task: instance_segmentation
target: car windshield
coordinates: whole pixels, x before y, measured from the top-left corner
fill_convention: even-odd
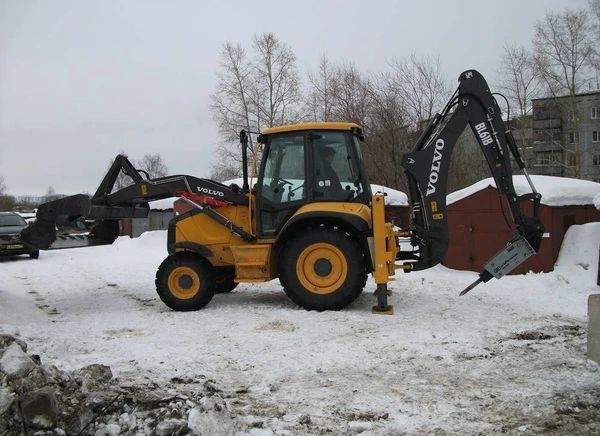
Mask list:
[[[26,226],[27,224],[24,219],[20,216],[15,214],[8,214],[6,215],[0,215],[0,227],[13,226]]]

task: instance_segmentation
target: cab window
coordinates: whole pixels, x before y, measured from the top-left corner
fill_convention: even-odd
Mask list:
[[[340,200],[345,201],[351,201],[363,192],[363,188],[357,163],[356,140],[350,132],[330,131],[332,132],[320,132],[312,136],[312,144],[314,160],[313,190],[316,201]]]
[[[306,175],[305,166],[304,135],[300,134],[291,135],[286,133],[285,135],[275,135],[269,139],[267,155],[263,158],[264,162],[264,175],[260,189],[261,210],[261,217],[263,233],[274,233],[288,213],[285,206],[291,203],[305,200],[307,190],[305,189]]]

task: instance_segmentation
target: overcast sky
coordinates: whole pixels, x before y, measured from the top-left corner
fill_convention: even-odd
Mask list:
[[[447,78],[454,80],[464,69],[477,68],[493,83],[505,41],[530,45],[535,21],[542,19],[546,10],[563,11],[566,7],[584,8],[588,0],[441,0],[419,1],[383,0],[167,0],[97,0],[0,0],[0,174],[12,195],[43,195],[50,184],[60,193],[94,192],[113,157],[123,149],[135,160],[147,153],[161,153],[171,174],[187,174],[208,178],[219,138],[208,108],[210,95],[214,90],[220,48],[225,41],[239,42],[249,49],[252,35],[271,31],[296,52],[300,74],[314,69],[321,55],[352,62],[362,71],[384,71],[389,60],[416,54],[438,56]]]

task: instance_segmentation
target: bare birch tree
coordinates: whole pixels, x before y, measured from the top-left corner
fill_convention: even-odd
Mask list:
[[[365,165],[373,182],[406,192],[406,188],[403,168],[400,163],[403,154],[411,149],[413,136],[410,132],[412,127],[408,113],[398,89],[394,84],[394,78],[389,72],[373,76],[371,83],[372,103],[371,102],[367,139],[364,147]]]
[[[217,149],[216,153],[219,157],[219,161],[213,165],[213,172],[224,168],[235,169],[239,176],[241,165],[241,154],[238,147],[232,147],[231,144],[238,144],[240,130],[245,129],[251,132],[255,119],[255,111],[250,98],[252,82],[251,78],[252,66],[247,57],[246,52],[239,43],[235,45],[227,41],[223,46],[220,55],[220,70],[217,74],[217,84],[216,91],[211,96],[211,104],[210,109],[217,124],[218,130],[223,142]],[[251,142],[250,147],[254,147]]]
[[[316,73],[309,71],[308,74],[309,86],[307,98],[305,102],[305,108],[304,112],[307,114],[306,118],[312,121],[325,121],[323,122],[333,121],[332,108],[333,110],[333,98],[335,90],[336,74],[337,67],[332,62],[326,54],[320,58]]]
[[[370,87],[371,86],[369,77],[359,71],[353,63],[345,62],[341,62],[335,69],[335,74],[333,80],[331,115],[332,119],[347,122],[353,122],[358,124],[367,130],[369,126],[368,121],[373,96]]]
[[[569,123],[568,128],[575,132],[573,145],[567,147],[565,138],[554,143],[562,147],[565,157],[560,164],[571,170],[578,179],[581,175],[582,150],[578,136],[579,128],[579,116],[576,95],[583,90],[585,85],[591,78],[591,68],[593,64],[595,51],[593,46],[592,29],[588,12],[584,10],[580,11],[567,10],[561,13],[547,12],[544,19],[535,24],[534,49],[534,58],[537,70],[545,83],[550,94],[554,97],[567,97],[567,105],[561,105],[556,99],[558,110],[562,111]]]
[[[285,124],[297,122],[299,115],[297,106],[300,100],[300,94],[299,90],[300,80],[296,65],[296,57],[292,49],[286,44],[282,42],[272,33],[266,33],[259,35],[255,35],[253,39],[253,46],[255,53],[253,77],[254,83],[253,103],[257,110],[258,130]]]
[[[589,3],[592,24],[591,24],[594,34],[594,40],[593,47],[598,47],[600,40],[600,0],[590,0]],[[598,83],[598,75],[600,71],[600,51],[596,48],[594,51],[594,56],[593,62],[595,70],[596,76],[596,89],[600,89]]]
[[[532,121],[531,113],[532,109],[531,100],[542,96],[543,84],[538,74],[532,53],[520,45],[515,43],[509,44],[505,44],[498,72],[499,79],[494,88],[502,93],[507,100],[509,106],[506,113],[508,122],[514,134],[517,145],[524,160],[531,159],[532,153],[532,138],[530,132]],[[498,103],[503,106],[505,101],[498,99]]]
[[[507,99],[514,112],[514,117],[521,119],[531,113],[531,100],[542,95],[543,86],[537,72],[533,56],[530,52],[521,45],[514,43],[510,44],[505,44],[500,66],[498,72],[500,77],[496,87]]]
[[[426,122],[444,105],[452,90],[447,78],[442,74],[439,59],[427,56],[419,57],[414,54],[409,58],[393,59],[390,63],[392,70],[394,84],[410,117],[410,121],[420,130],[425,127]]]
[[[272,32],[254,36],[252,46],[254,56],[250,59],[240,44],[225,43],[221,51],[220,70],[217,74],[217,87],[211,98],[212,102],[210,108],[223,142],[216,150],[220,162],[213,164],[213,173],[230,174],[236,170],[241,175],[241,153],[239,147],[239,133],[242,128],[248,131],[259,131],[266,128],[298,121],[299,116],[298,105],[300,100],[299,85],[299,77],[296,65],[296,56],[288,45],[282,42]],[[260,152],[250,136],[249,147],[249,154],[255,164],[260,158]]]
[[[153,179],[167,176],[168,169],[159,152],[155,154],[145,154],[140,160],[135,162],[134,166],[138,169],[143,170],[147,173],[149,178]]]
[[[600,38],[600,0],[590,0],[589,3],[590,10],[592,17],[593,24],[592,25],[596,33],[596,38]]]

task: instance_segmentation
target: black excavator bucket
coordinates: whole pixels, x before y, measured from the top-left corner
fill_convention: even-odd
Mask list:
[[[23,242],[29,245],[42,250],[83,247],[110,244],[119,236],[119,219],[128,218],[144,218],[148,216],[149,210],[147,199],[143,198],[144,188],[137,184],[144,182],[139,172],[125,156],[117,155],[93,197],[82,194],[74,195],[39,205],[35,221],[22,231],[20,237]],[[128,187],[142,193],[131,197],[131,201],[111,199],[116,180],[121,172],[131,178],[134,187]],[[89,232],[75,234],[58,232],[57,221],[61,220],[74,221],[83,216],[89,220],[97,220]]]
[[[110,244],[119,236],[119,219],[147,218],[150,208],[148,202],[185,195],[202,196],[201,205],[195,204],[205,213],[209,214],[216,220],[229,228],[243,239],[252,240],[253,236],[232,225],[227,219],[211,211],[211,206],[231,204],[248,205],[248,198],[222,184],[209,180],[183,175],[168,176],[150,179],[145,171],[136,169],[125,155],[117,155],[94,195],[90,197],[82,194],[67,197],[46,203],[39,206],[35,221],[22,231],[21,240],[28,245],[42,250],[81,247]],[[66,220],[73,221],[82,217],[88,220],[96,220],[96,223],[86,235],[81,232],[64,234],[56,223]],[[116,181],[121,173],[128,177],[128,185],[115,189]]]
[[[38,249],[47,250],[83,247],[112,244],[119,235],[119,224],[118,219],[125,218],[143,218],[147,216],[149,209],[146,203],[129,206],[116,206],[92,205],[90,197],[83,194],[78,194],[42,204],[38,209],[35,220],[21,232],[20,239],[25,243]],[[61,232],[57,226],[57,221],[75,221],[81,217],[96,220],[89,232],[74,234],[70,232]]]

